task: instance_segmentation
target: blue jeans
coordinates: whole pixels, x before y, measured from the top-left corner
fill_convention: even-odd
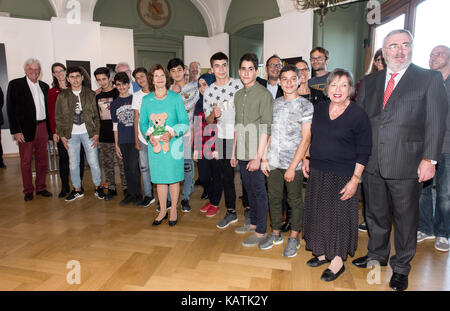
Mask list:
[[[141,171],[144,188],[144,192],[145,196],[152,198],[154,197],[153,194],[153,190],[151,180],[151,176],[149,166],[148,149],[147,145],[143,145],[141,141],[142,150],[139,151],[140,165],[140,169]]]
[[[184,182],[182,196],[182,200],[184,200],[188,201],[190,197],[190,196],[194,190],[193,175],[194,168],[192,159],[185,159],[184,162]]]
[[[436,203],[433,209],[433,197],[432,192],[433,180],[427,181],[424,185],[420,199],[419,207],[420,211],[419,225],[418,230],[426,234],[441,237],[449,238],[450,234],[450,153],[442,154],[441,155],[436,168],[436,175],[435,179],[436,185]]]
[[[68,140],[68,144],[69,148],[68,152],[69,156],[70,173],[73,187],[76,188],[81,188],[80,171],[80,154],[81,144],[83,145],[88,163],[90,167],[93,182],[96,187],[100,186],[101,182],[101,172],[99,164],[98,155],[98,147],[92,148],[92,142],[89,137],[87,132],[83,134],[78,134],[72,135],[71,139]]]

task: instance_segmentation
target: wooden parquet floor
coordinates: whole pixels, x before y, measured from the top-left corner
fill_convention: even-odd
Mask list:
[[[363,290],[374,291],[390,290],[388,284],[392,272],[389,267],[381,267],[379,284],[369,284],[366,279],[370,270],[356,268],[351,265],[351,257],[346,261],[346,272],[333,282],[327,283],[320,280],[320,275],[326,267],[310,268],[305,264],[312,254],[305,250],[304,240],[296,258],[283,258],[282,254],[287,238],[286,232],[284,245],[274,246],[271,250],[263,251],[257,248],[247,248],[240,245],[245,236],[236,234],[233,229],[243,224],[243,212],[241,202],[237,203],[239,221],[223,230],[216,228],[216,224],[226,213],[223,207],[214,218],[208,218],[198,211],[205,201],[200,199],[201,187],[196,186],[191,201],[192,213],[178,213],[179,223],[174,227],[169,227],[166,221],[158,227],[150,226],[156,215],[156,203],[148,208],[122,207],[118,205],[121,197],[109,202],[99,200],[93,196],[93,188],[88,168],[84,177],[85,198],[69,203],[57,198],[59,190],[59,176],[55,173],[48,173],[47,187],[54,194],[53,198],[39,197],[30,202],[23,202],[22,183],[18,158],[6,158],[7,169],[0,169],[0,291],[37,290],[76,291],[81,290],[96,291],[122,290],[144,291],[203,290],[212,291],[267,291]],[[434,250],[434,241],[426,241],[418,245],[417,253],[412,263],[409,285],[409,290],[450,290],[450,263],[449,254]],[[73,268],[67,266],[72,259],[80,262],[80,284],[69,285],[66,277]],[[354,257],[365,255],[368,239],[367,234],[360,232],[358,249]],[[240,189],[239,176],[237,190],[239,195]]]

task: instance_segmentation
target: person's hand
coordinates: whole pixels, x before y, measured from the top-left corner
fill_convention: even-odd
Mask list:
[[[153,134],[151,136],[150,134],[149,140],[150,144],[155,147],[158,143],[158,142],[155,138]]]
[[[219,152],[217,151],[213,151],[212,154],[212,158],[216,160],[219,160]]]
[[[64,146],[67,151],[69,150],[69,147],[67,138],[63,137],[60,137],[60,139]]]
[[[195,150],[193,152],[193,160],[196,162],[198,162],[198,152],[199,151]]]
[[[358,187],[359,180],[355,177],[352,177],[351,179],[340,192],[340,194],[343,194],[341,198],[339,198],[343,201],[349,199],[354,196]]]
[[[268,177],[269,176],[270,168],[269,164],[267,160],[262,160],[261,163],[261,171],[262,171],[264,175]]]
[[[260,168],[261,163],[261,159],[254,159],[248,162],[246,169],[250,172],[258,171]]]
[[[115,149],[117,157],[120,159],[122,159],[122,154],[119,146],[117,145],[115,145]]]
[[[160,141],[165,142],[170,142],[170,139],[173,137],[170,132],[167,132],[162,135],[161,136]]]
[[[309,178],[310,166],[310,161],[308,159],[304,159],[302,162],[302,171],[305,178]]]
[[[59,139],[59,134],[58,136],[55,132],[55,134],[53,134],[53,141],[56,143],[58,143]]]
[[[92,144],[92,146],[91,144],[92,148],[96,148],[98,146],[99,142],[99,135],[97,134],[93,136],[91,140]]]
[[[136,140],[135,145],[136,150],[140,151],[144,149],[143,148],[140,142],[141,141]]]
[[[236,158],[234,157],[233,156],[230,160],[230,165],[234,168],[237,166],[238,162]]]
[[[289,168],[288,168],[285,173],[284,176],[285,181],[288,182],[292,182],[294,180],[295,176],[295,169]]]
[[[436,170],[436,166],[427,161],[423,160],[422,160],[419,165],[417,173],[418,175],[418,182],[424,182],[433,178],[435,174]]]
[[[222,114],[222,112],[221,108],[217,107],[216,103],[215,105],[214,103],[213,109],[214,113],[214,117],[216,118],[220,118]]]
[[[24,137],[22,133],[17,133],[13,135],[15,140],[20,143],[24,143],[25,142]]]

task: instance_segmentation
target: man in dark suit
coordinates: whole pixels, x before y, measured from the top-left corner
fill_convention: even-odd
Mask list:
[[[416,235],[419,217],[419,199],[423,182],[434,177],[436,164],[441,152],[445,130],[445,124],[447,112],[447,99],[442,76],[439,72],[423,69],[411,63],[413,39],[408,30],[395,30],[388,34],[383,41],[383,54],[388,68],[367,76],[363,79],[357,101],[366,111],[371,121],[373,140],[372,154],[366,169],[364,181],[369,203],[366,212],[367,225],[370,237],[367,255],[352,261],[355,266],[365,268],[371,265],[371,261],[377,261],[382,266],[386,266],[389,258],[392,222],[395,222],[395,255],[389,259],[393,274],[390,281],[390,287],[394,290],[405,290],[408,286],[408,276],[411,269],[410,263],[416,252]]]
[[[4,95],[2,90],[0,87],[0,127],[2,126],[4,122],[2,108],[3,110],[4,100]],[[4,164],[3,157],[3,149],[1,143],[1,129],[0,132],[0,168],[6,168],[6,165]]]
[[[20,157],[21,170],[24,190],[24,200],[29,201],[33,199],[33,193],[36,189],[36,194],[51,198],[52,194],[46,189],[46,176],[48,165],[47,143],[51,134],[47,104],[47,94],[50,87],[45,83],[38,80],[40,75],[41,69],[39,61],[35,59],[30,59],[25,62],[24,69],[27,76],[10,81],[7,93],[7,108],[11,133],[18,144]],[[34,152],[36,176],[36,188],[33,187],[32,178],[32,160]]]
[[[263,79],[257,76],[257,82],[268,89],[271,92],[274,99],[283,96],[283,92],[281,87],[278,83],[280,73],[282,66],[282,62],[280,57],[276,55],[272,55],[266,62],[266,71],[268,76],[268,80]]]

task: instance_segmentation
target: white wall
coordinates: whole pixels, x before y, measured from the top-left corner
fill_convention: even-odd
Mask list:
[[[294,11],[273,19],[264,22],[264,48],[263,52],[264,64],[271,55],[276,54],[283,58],[298,57],[302,55],[303,59],[309,60],[309,53],[312,48],[313,36],[313,11],[310,10],[305,12],[300,12]]]
[[[92,85],[93,89],[98,88],[93,73],[95,69],[108,63],[128,62],[133,69],[134,66],[133,30],[108,27],[101,27],[99,22],[83,22],[79,24],[68,24],[64,18],[53,18],[49,21],[45,21],[4,17],[0,17],[0,43],[5,43],[8,78],[10,80],[24,76],[23,65],[24,61],[31,57],[39,59],[42,67],[41,79],[50,85],[52,80],[51,66],[55,61],[65,64],[66,60],[73,60],[90,61]],[[17,144],[12,140],[9,130],[2,130],[2,142],[4,153],[18,153]]]
[[[224,53],[229,56],[229,36],[226,32],[218,35],[209,37],[184,36],[184,63],[188,64],[193,61],[197,61],[201,63],[201,68],[210,68],[210,57],[215,53],[220,51]]]

